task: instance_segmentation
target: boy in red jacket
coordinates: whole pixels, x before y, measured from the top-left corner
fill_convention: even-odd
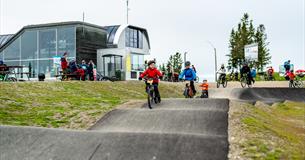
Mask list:
[[[160,94],[158,88],[159,78],[162,78],[162,74],[161,73],[155,66],[155,61],[149,61],[148,64],[149,68],[147,69],[140,75],[139,80],[142,80],[145,76],[148,79],[152,78],[153,79],[153,83],[155,94],[159,101],[160,103],[161,101],[161,99]],[[147,83],[146,85],[148,85]],[[146,87],[147,89],[147,86]]]

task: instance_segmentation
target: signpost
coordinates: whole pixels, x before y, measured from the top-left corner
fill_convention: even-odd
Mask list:
[[[251,62],[256,61],[258,60],[258,44],[256,43],[248,45],[246,45],[244,46],[245,58],[247,61],[253,61]]]

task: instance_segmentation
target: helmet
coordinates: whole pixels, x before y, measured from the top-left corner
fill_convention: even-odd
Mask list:
[[[186,61],[185,64],[185,66],[190,66],[191,65],[190,61]]]
[[[224,64],[221,64],[221,68],[224,68],[225,67]]]
[[[148,64],[147,62],[148,66],[152,64],[153,62],[155,65],[155,61],[154,60],[150,60],[149,62],[148,60]]]

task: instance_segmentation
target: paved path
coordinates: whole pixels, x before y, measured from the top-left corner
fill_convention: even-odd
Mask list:
[[[146,108],[120,109],[110,112],[99,121],[96,125],[92,127],[92,131],[70,131],[54,129],[33,128],[21,127],[0,127],[0,160],[9,159],[71,159],[114,160],[122,159],[127,160],[168,160],[205,159],[222,160],[227,158],[228,150],[228,109],[229,101],[224,99],[219,99],[201,100],[203,99],[190,100],[180,99],[163,100],[162,103],[152,110]]]

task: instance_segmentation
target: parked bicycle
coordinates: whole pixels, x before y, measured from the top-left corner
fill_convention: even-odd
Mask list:
[[[120,80],[116,77],[115,76],[111,77],[105,76],[98,72],[96,74],[96,81],[111,81],[112,82]]]
[[[248,76],[248,74],[243,74],[241,78],[240,79],[241,84],[242,88],[245,88],[247,85],[249,89],[250,88],[252,87],[252,83]]]

